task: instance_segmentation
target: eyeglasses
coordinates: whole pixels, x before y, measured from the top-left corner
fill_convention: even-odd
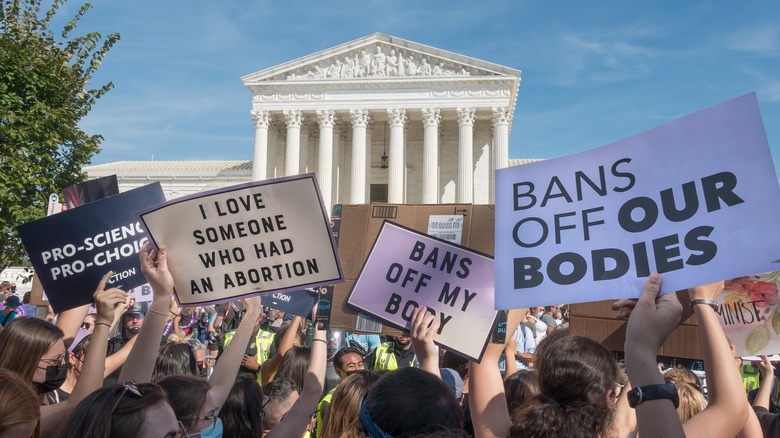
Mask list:
[[[61,366],[65,364],[67,360],[68,355],[67,353],[58,356],[54,358],[46,359],[41,359],[40,362],[42,362],[48,366],[55,366],[53,367]],[[39,366],[37,368],[42,370],[46,370],[47,366],[43,367]]]
[[[613,395],[615,399],[619,398],[623,391],[626,385],[622,383],[616,382],[614,388]]]
[[[92,327],[92,323],[87,322],[83,322],[81,327],[86,330],[88,330]]]
[[[143,394],[133,381],[123,383],[123,390],[119,397],[113,406],[111,410],[111,416],[113,416],[114,412],[121,401],[127,392],[129,392],[139,398],[143,398]]]
[[[202,431],[206,432],[210,432],[214,430],[216,426],[217,421],[219,417],[219,408],[216,408],[206,415],[202,417],[195,417],[183,419],[179,423],[182,430],[182,434],[186,436],[190,436],[186,432],[186,430],[183,425],[183,421],[188,421],[186,422],[203,420],[211,422],[211,427]]]

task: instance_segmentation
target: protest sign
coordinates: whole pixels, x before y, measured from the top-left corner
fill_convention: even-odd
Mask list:
[[[129,289],[147,282],[140,270],[138,253],[147,239],[147,235],[133,213],[159,203],[165,200],[160,184],[156,183],[109,197],[19,226],[18,231],[43,289],[55,313],[92,302],[92,296],[101,278],[109,271],[116,273],[109,281],[108,286]]]
[[[385,220],[346,302],[351,306],[377,317],[397,327],[409,329],[413,308],[424,306],[439,320],[440,328],[433,341],[473,360],[480,360],[492,331],[497,313],[494,309],[493,278],[493,260],[488,256],[469,249],[440,240]]]
[[[81,183],[75,184],[63,189],[63,203],[69,210],[96,200],[115,195],[119,193],[117,175],[108,176],[89,180]]]
[[[750,94],[689,115],[621,141],[594,150],[556,159],[496,171],[496,307],[508,308],[584,302],[640,295],[645,278],[654,271],[663,275],[662,293],[719,280],[775,270],[780,259],[780,237],[775,226],[780,213],[780,193],[755,94]]]
[[[267,292],[284,292],[344,281],[329,225],[329,221],[321,199],[314,174],[301,175],[243,184],[182,197],[139,213],[140,217],[156,245],[166,245],[168,253],[168,265],[174,278],[176,296],[181,305],[198,305],[228,301]]]
[[[309,319],[311,315],[313,307],[318,301],[319,297],[319,293],[315,290],[300,290],[286,293],[274,293],[263,297],[263,305],[275,309],[279,310],[292,315],[299,316]]]
[[[150,284],[146,283],[139,286],[126,290],[129,293],[133,293],[133,296],[136,302],[149,302],[149,303],[153,301],[153,292]]]
[[[726,335],[734,345],[738,356],[759,355],[780,353],[780,301],[778,297],[778,283],[780,283],[780,271],[776,271],[757,275],[742,277],[726,281],[724,289],[717,299],[719,320]]]

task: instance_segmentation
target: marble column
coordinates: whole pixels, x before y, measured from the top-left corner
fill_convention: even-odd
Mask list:
[[[333,174],[333,129],[335,121],[335,111],[331,110],[317,110],[316,114],[319,126],[319,148],[317,177],[324,203],[330,216],[331,202],[331,198]]]
[[[270,120],[270,115],[268,111],[264,110],[252,110],[251,115],[255,127],[254,148],[252,174],[252,181],[266,180],[267,176],[268,150],[268,135]]]
[[[459,107],[457,110],[457,118],[459,129],[458,158],[458,168],[456,190],[456,203],[473,203],[473,169],[474,165],[473,150],[473,129],[475,118],[475,108]]]
[[[396,108],[387,110],[390,129],[389,142],[388,203],[404,203],[404,177],[406,164],[404,153],[404,126],[407,118],[405,109],[400,109]]]
[[[435,204],[439,202],[438,135],[439,125],[441,118],[439,108],[422,108],[422,118],[424,130],[423,153],[422,203],[427,204]]]
[[[366,192],[365,188],[366,184],[366,129],[369,115],[367,110],[363,109],[354,109],[349,112],[352,123],[352,142],[350,199],[348,200],[352,204],[362,204],[366,203]]]
[[[309,147],[310,137],[312,126],[311,122],[305,117],[304,117],[301,128],[300,139],[300,148],[299,157],[300,161],[299,168],[300,173],[305,173],[309,172],[308,160],[309,158]]]
[[[366,199],[367,204],[371,202],[371,193],[370,189],[372,180],[372,138],[374,126],[375,124],[373,116],[369,113],[366,129],[366,173],[367,171],[365,187]]]
[[[493,139],[493,161],[494,169],[501,169],[508,166],[508,140],[510,120],[510,113],[508,109],[504,107],[492,107]]]
[[[300,170],[299,166],[300,162],[300,133],[302,122],[302,114],[300,110],[284,110],[283,114],[287,128],[287,134],[285,154],[285,176],[295,175],[299,174]]]

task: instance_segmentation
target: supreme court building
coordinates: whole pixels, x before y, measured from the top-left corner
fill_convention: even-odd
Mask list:
[[[494,203],[493,171],[509,165],[508,138],[520,81],[521,71],[383,34],[377,33],[242,77],[242,81],[252,94],[251,120],[254,130],[253,160],[249,162],[224,161],[194,162],[118,162],[84,168],[90,178],[117,174],[121,191],[160,180],[168,198],[238,183],[316,171],[325,204],[361,204],[371,202],[409,203]]]

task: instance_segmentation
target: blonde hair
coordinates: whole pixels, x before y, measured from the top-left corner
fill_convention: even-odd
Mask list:
[[[28,383],[15,373],[4,368],[0,368],[0,434],[6,433],[8,428],[21,423],[35,422],[36,426],[35,431],[31,437],[38,438],[40,431],[40,404],[37,396]]]
[[[355,372],[342,381],[338,386],[333,395],[331,405],[327,415],[323,421],[323,431],[320,438],[360,438],[364,436],[360,430],[360,411],[363,398],[370,387],[377,381],[381,374],[366,370]]]
[[[673,383],[677,389],[679,400],[679,404],[677,409],[677,413],[681,423],[684,423],[706,408],[707,402],[702,393],[693,385],[689,383],[674,381]]]

